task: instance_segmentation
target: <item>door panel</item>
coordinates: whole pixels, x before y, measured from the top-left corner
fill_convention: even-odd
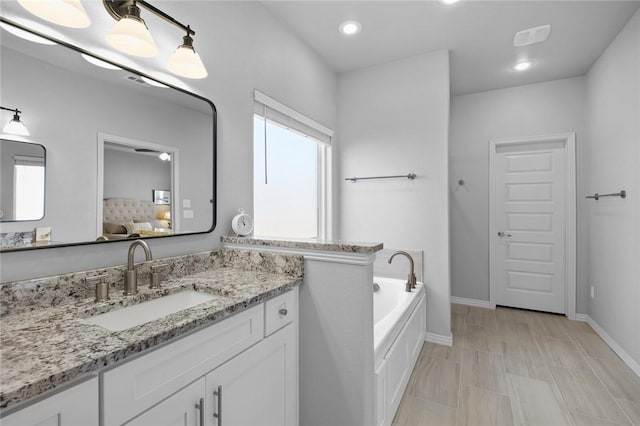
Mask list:
[[[496,257],[497,304],[560,313],[565,313],[565,197],[565,144],[557,144],[538,147],[532,144],[525,147],[501,147],[497,151],[494,164],[495,184],[495,228],[501,233],[490,237],[496,239]]]

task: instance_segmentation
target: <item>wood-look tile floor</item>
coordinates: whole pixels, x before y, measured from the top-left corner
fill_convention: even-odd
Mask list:
[[[629,425],[640,426],[640,379],[586,323],[567,320],[561,316],[507,308],[486,309],[454,304],[452,310],[453,347],[448,347],[425,342],[393,423],[394,426],[418,426],[527,425],[554,426]]]

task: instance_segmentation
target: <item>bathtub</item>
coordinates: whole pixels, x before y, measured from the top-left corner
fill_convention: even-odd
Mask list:
[[[406,280],[374,277],[374,282],[381,286],[378,291],[374,292],[374,343],[376,386],[376,426],[387,426],[391,424],[423,344],[426,325],[426,298],[424,286],[421,282],[410,292],[405,291]]]

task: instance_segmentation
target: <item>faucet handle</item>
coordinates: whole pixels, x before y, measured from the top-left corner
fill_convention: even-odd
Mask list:
[[[161,263],[161,264],[152,265],[151,268],[152,273],[151,274],[150,288],[152,289],[156,289],[161,287],[161,275],[159,271],[160,270],[165,268],[169,266],[169,265],[165,263]]]
[[[85,283],[90,284],[95,282],[95,302],[101,302],[110,299],[109,294],[109,283],[104,281],[108,274],[103,274],[97,276],[85,278]]]

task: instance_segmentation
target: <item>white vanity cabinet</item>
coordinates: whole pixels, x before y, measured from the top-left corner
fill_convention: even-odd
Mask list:
[[[99,421],[98,412],[99,402],[98,385],[98,377],[91,379],[37,402],[26,408],[0,419],[0,425],[5,426],[98,426]]]
[[[214,423],[205,423],[217,426],[297,426],[297,351],[295,326],[290,324],[210,373],[206,377],[207,398],[213,394],[213,404],[208,404],[206,410],[208,419],[214,419]]]
[[[201,378],[173,395],[144,413],[127,424],[127,426],[203,426],[205,413],[201,411],[203,405],[206,405],[204,395],[205,379]]]
[[[297,287],[290,291],[192,334],[102,373],[102,426],[149,426],[270,426],[296,426],[298,422],[298,386]]]

